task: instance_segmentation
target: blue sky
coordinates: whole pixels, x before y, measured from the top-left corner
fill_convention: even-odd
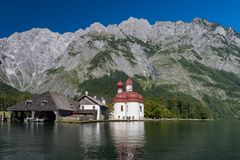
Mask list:
[[[0,0],[0,37],[6,37],[16,32],[20,32],[34,28],[48,28],[53,31],[62,33],[65,32],[73,32],[80,28],[86,28],[92,23],[98,21],[105,25],[119,23],[123,20],[127,19],[131,16],[138,18],[146,18],[152,25],[156,20],[165,21],[173,21],[182,20],[186,22],[189,22],[196,17],[200,17],[212,22],[216,22],[221,24],[226,27],[231,27],[240,32],[240,1],[234,0],[229,0],[225,1],[221,0],[117,0],[42,0]]]

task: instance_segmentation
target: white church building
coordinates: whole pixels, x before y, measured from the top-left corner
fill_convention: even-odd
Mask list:
[[[144,106],[143,101],[144,103],[144,97],[138,93],[133,91],[133,83],[132,79],[128,78],[126,81],[126,91],[123,91],[123,87],[124,85],[120,80],[117,84],[117,93],[113,101],[114,105],[113,106],[114,111],[113,112],[113,119],[118,120],[143,120],[144,118]]]

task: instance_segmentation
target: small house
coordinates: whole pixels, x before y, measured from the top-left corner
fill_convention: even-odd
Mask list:
[[[87,92],[79,98],[78,103],[77,111],[73,114],[75,114],[80,117],[81,120],[107,120],[109,117],[109,109],[107,105],[106,106],[105,101],[102,97],[102,99],[97,99],[97,97],[93,97],[89,96]]]

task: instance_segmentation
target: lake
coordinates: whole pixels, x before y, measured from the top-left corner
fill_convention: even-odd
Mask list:
[[[121,122],[99,123],[71,124],[59,124],[49,123],[45,124],[5,123],[0,124],[0,160],[37,160],[48,159],[54,160],[71,159],[69,160],[78,159],[129,159],[127,160],[135,159],[162,160],[186,160],[190,159],[203,160],[215,160],[240,159],[240,121],[147,121],[143,122]]]

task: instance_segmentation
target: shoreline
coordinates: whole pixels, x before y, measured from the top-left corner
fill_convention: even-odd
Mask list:
[[[156,121],[154,122],[161,121],[213,121],[216,119],[190,119],[174,118],[170,118],[172,119],[167,118],[164,118],[160,119],[151,119],[135,120],[95,120],[81,121],[77,120],[61,119],[57,120],[56,123],[92,123],[107,122],[139,122]]]

